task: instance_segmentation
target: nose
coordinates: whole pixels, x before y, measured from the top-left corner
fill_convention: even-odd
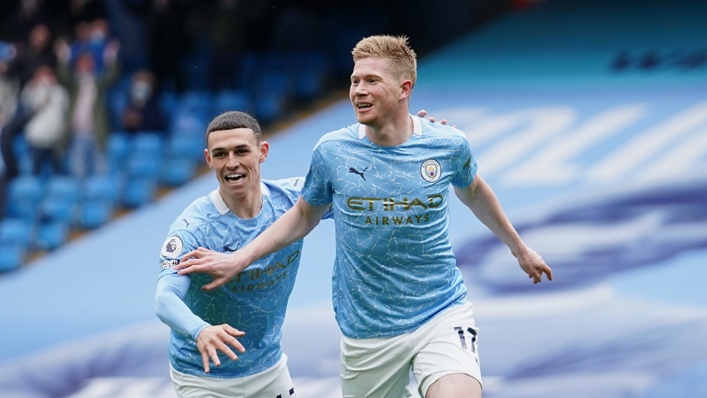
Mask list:
[[[229,153],[228,162],[227,160],[226,166],[230,169],[235,169],[240,163],[238,156],[237,156],[233,153]]]
[[[366,86],[364,82],[360,82],[355,86],[353,91],[356,96],[360,96],[365,95],[367,94],[367,90]]]

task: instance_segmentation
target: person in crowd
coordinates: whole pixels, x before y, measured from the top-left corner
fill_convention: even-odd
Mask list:
[[[51,31],[46,24],[38,24],[33,27],[30,32],[25,43],[18,47],[17,54],[10,63],[8,73],[19,78],[19,82],[23,86],[31,79],[32,79],[37,68],[47,65],[53,68],[56,64],[56,57],[52,46],[53,42]]]
[[[159,103],[159,99],[156,93],[156,77],[152,72],[145,70],[138,70],[132,76],[131,83],[128,92],[128,100],[127,105],[121,116],[122,125],[122,129],[127,132],[132,133],[143,131],[155,131],[164,132],[166,129],[166,121]]]
[[[70,133],[70,147],[69,154],[72,173],[79,178],[83,178],[92,173],[96,172],[100,173],[105,171],[104,150],[110,127],[106,96],[108,88],[118,79],[120,71],[117,59],[119,45],[118,41],[110,41],[104,48],[101,58],[105,66],[105,72],[99,75],[96,70],[95,59],[91,52],[84,52],[77,55],[73,68],[70,67],[71,51],[68,45],[64,42],[60,42],[57,47],[57,53],[59,60],[57,69],[59,80],[69,89],[70,103],[69,112],[67,120],[67,129]]]
[[[66,121],[69,104],[69,98],[67,90],[58,83],[54,70],[49,66],[42,66],[37,69],[33,77],[24,88],[21,94],[21,101],[26,110],[32,114],[24,129],[26,138],[32,159],[34,174],[41,174],[43,164],[48,161],[51,166],[51,174],[59,174],[64,172],[64,157],[66,138]]]

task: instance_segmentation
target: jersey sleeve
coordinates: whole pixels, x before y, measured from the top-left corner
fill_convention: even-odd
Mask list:
[[[470,145],[466,137],[461,138],[461,139],[452,162],[455,172],[451,182],[454,186],[462,188],[470,185],[474,179],[478,169],[478,166],[471,150]]]
[[[323,155],[322,146],[318,145],[314,150],[311,161],[309,170],[305,179],[304,186],[301,193],[304,200],[311,205],[316,206],[321,206],[328,205],[332,203],[333,190],[329,171]]]
[[[304,186],[305,177],[293,177],[276,181],[286,192],[291,201],[292,205],[296,204],[295,203],[301,195],[301,192]],[[332,207],[330,206],[326,213],[322,217],[322,219],[333,219],[333,214]]]
[[[190,286],[191,278],[185,275],[179,275],[174,269],[184,254],[196,248],[196,240],[190,233],[176,232],[169,235],[163,244],[160,253],[160,265],[155,300],[155,312],[159,319],[166,324],[176,333],[195,340],[203,329],[210,325],[194,314],[184,302],[184,298]]]

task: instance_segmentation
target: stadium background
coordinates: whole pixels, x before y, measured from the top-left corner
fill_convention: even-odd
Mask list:
[[[452,205],[451,238],[476,310],[486,397],[707,397],[707,297],[703,281],[707,271],[707,33],[705,1],[502,1],[357,3],[356,7],[272,1],[270,10],[246,31],[247,43],[232,90],[241,95],[241,106],[263,118],[272,150],[262,175],[272,179],[306,173],[311,148],[323,133],[355,121],[342,91],[351,65],[347,52],[360,37],[375,33],[408,34],[413,47],[420,50],[419,81],[412,98],[412,110],[425,108],[434,116],[446,118],[467,133],[484,175],[525,240],[544,256],[555,272],[555,282],[530,287],[511,257],[459,202]],[[158,250],[173,219],[189,202],[217,186],[213,176],[198,168],[188,181],[172,186],[158,182],[146,201],[129,207],[117,200],[111,221],[87,232],[74,227],[53,251],[28,249],[23,266],[0,274],[0,397],[174,397],[167,373],[166,328],[156,320],[152,310]],[[329,300],[330,278],[334,252],[332,223],[323,223],[305,241],[301,271],[291,299],[283,340],[300,397],[338,397],[338,334]],[[171,126],[157,150],[171,148],[169,139],[180,129],[194,129],[200,137],[219,93],[209,90],[210,41],[206,38],[183,55],[186,90],[165,95],[166,110],[174,110]],[[115,36],[120,39],[124,76],[148,63],[146,48],[138,49],[145,26],[122,2],[105,2]],[[271,70],[293,59],[293,50],[307,50],[306,60],[316,59],[313,76],[327,79],[289,78],[289,71]],[[139,148],[115,140],[108,148],[107,157]],[[306,29],[324,25],[334,34],[314,35]],[[14,218],[11,186],[7,187],[9,218]],[[308,80],[313,86],[298,93],[295,83]]]

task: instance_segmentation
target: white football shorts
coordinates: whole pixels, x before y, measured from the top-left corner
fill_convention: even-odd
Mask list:
[[[170,375],[175,387],[177,394],[180,398],[297,398],[287,365],[287,357],[283,354],[281,359],[273,366],[264,371],[254,375],[234,378],[219,378],[195,376],[179,372],[170,367]]]
[[[482,383],[478,351],[477,338],[478,330],[475,326],[471,304],[467,303],[452,307],[444,311],[413,332],[393,337],[364,339],[356,339],[343,336],[341,342],[341,384],[344,398],[395,398],[412,396],[407,387],[408,383],[411,370],[418,385],[418,392],[424,397],[429,387],[443,376],[460,373],[469,375]]]

